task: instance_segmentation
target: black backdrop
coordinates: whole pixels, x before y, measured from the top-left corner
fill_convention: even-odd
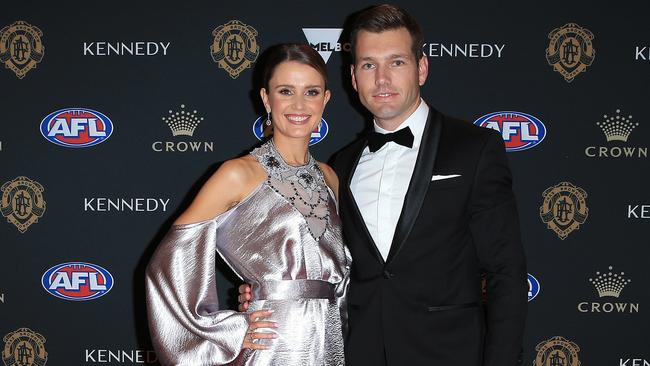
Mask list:
[[[372,3],[368,2],[178,2],[171,5],[135,2],[24,2],[3,3],[0,15],[1,40],[0,59],[7,67],[0,70],[0,183],[3,187],[0,270],[0,334],[3,338],[5,365],[33,364],[46,353],[49,365],[116,364],[150,363],[155,361],[148,338],[143,291],[143,270],[158,241],[219,162],[246,151],[257,142],[251,128],[262,109],[254,85],[255,63],[235,77],[216,63],[211,54],[215,28],[225,25],[231,36],[263,52],[270,44],[307,41],[303,28],[342,29],[348,15]],[[538,118],[546,127],[545,139],[529,150],[509,152],[530,274],[539,280],[541,290],[530,303],[524,348],[524,364],[551,365],[542,351],[553,346],[566,358],[556,365],[647,365],[650,355],[647,333],[650,325],[647,260],[650,207],[647,149],[650,144],[650,32],[645,21],[649,8],[645,3],[543,2],[532,4],[502,1],[421,2],[408,0],[397,3],[415,15],[423,27],[431,72],[422,94],[429,104],[445,113],[471,121],[493,112],[514,111],[501,116],[515,120],[521,112]],[[333,97],[324,114],[329,127],[327,136],[311,148],[317,159],[325,160],[369,125],[351,89],[345,51],[334,51],[327,63]],[[41,121],[53,111],[87,108],[108,116],[114,129],[111,136],[93,147],[69,148],[50,143],[39,131]],[[111,289],[101,297],[86,301],[70,301],[53,296],[44,288],[41,278],[49,268],[69,262],[82,262],[105,268],[115,279]],[[545,54],[551,32],[573,22],[588,32],[572,36],[576,46],[592,33],[591,47],[583,42],[580,62],[593,61],[570,82],[550,65]],[[540,217],[545,191],[563,182],[580,188],[575,196],[556,189],[550,225],[574,223],[588,217],[562,240]],[[169,111],[192,114],[201,121],[191,136],[174,136],[162,117],[172,117]],[[218,280],[222,307],[233,306],[235,277],[224,269]],[[33,221],[42,203],[30,182],[20,176],[42,185],[46,211],[22,233],[9,220],[14,217]],[[143,42],[143,55],[110,54],[103,44]],[[609,142],[599,123],[611,119],[632,132]],[[11,66],[37,65],[19,78]],[[27,50],[43,54],[40,62],[23,60]],[[233,26],[232,19],[254,28],[248,34]],[[623,284],[607,294],[596,291],[614,282]],[[16,22],[22,21],[41,30],[21,31]],[[96,267],[75,266],[71,271],[94,272]],[[565,47],[559,59],[567,61],[574,55]],[[443,49],[459,49],[468,48],[468,52],[451,55]],[[470,54],[472,48],[493,54]],[[155,151],[170,145],[175,151]]]

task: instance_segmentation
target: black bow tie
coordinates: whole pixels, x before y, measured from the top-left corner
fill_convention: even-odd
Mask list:
[[[410,148],[413,146],[414,137],[409,127],[406,127],[395,132],[391,133],[384,134],[376,132],[372,132],[368,137],[368,146],[370,152],[375,152],[381,148],[385,144],[390,141],[392,141],[400,145]]]

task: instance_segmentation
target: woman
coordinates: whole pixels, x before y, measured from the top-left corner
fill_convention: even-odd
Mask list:
[[[308,149],[311,133],[320,122],[324,108],[330,98],[325,65],[321,57],[308,45],[286,44],[269,49],[260,94],[274,131],[271,139],[244,157],[226,161],[202,188],[189,208],[178,218],[157,249],[147,269],[146,284],[148,313],[153,342],[160,362],[165,365],[344,365],[342,328],[345,324],[345,296],[351,259],[342,242],[340,223],[336,209],[337,177],[330,167],[313,159]],[[214,267],[217,252],[245,282],[252,284],[253,299],[246,313],[218,309]]]

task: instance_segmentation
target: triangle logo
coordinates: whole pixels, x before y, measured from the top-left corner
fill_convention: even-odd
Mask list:
[[[302,28],[303,32],[310,46],[316,50],[320,54],[326,64],[333,51],[337,49],[338,40],[343,30],[342,28]]]

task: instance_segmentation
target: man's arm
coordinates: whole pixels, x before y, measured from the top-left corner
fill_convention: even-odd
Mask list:
[[[512,189],[512,180],[502,138],[496,133],[490,131],[483,148],[474,179],[472,197],[470,203],[470,227],[482,269],[486,272],[487,284],[487,301],[486,305],[487,327],[483,366],[517,366],[522,344],[523,332],[527,308],[527,275],[525,258],[520,236],[517,207]]]

